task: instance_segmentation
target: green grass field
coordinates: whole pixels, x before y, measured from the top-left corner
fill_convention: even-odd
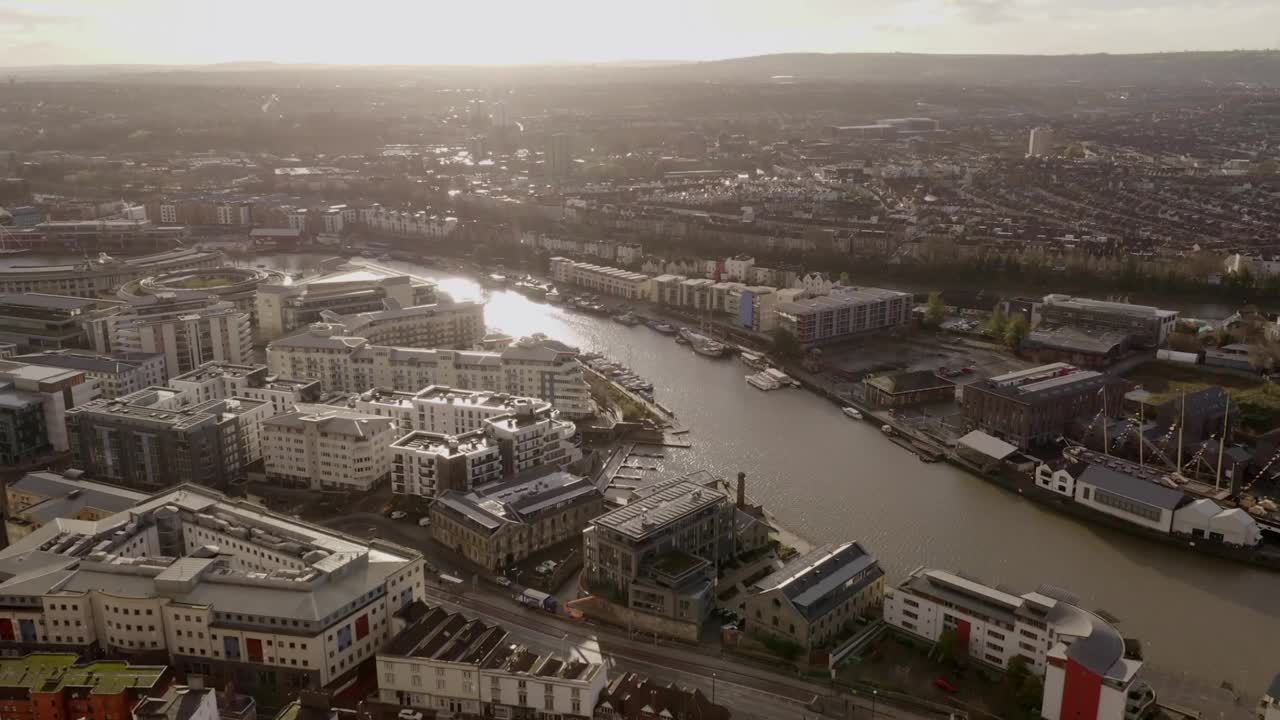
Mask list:
[[[1177,398],[1183,393],[1191,393],[1208,387],[1221,386],[1229,392],[1233,402],[1240,405],[1244,426],[1257,432],[1263,432],[1280,425],[1280,386],[1267,380],[1230,373],[1217,372],[1194,366],[1185,366],[1162,362],[1152,362],[1140,366],[1124,376],[1125,379],[1138,385],[1152,394],[1152,403],[1158,404]]]

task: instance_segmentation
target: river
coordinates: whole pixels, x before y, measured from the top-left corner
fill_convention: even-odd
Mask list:
[[[747,471],[749,493],[790,529],[818,543],[858,539],[879,557],[893,581],[921,565],[965,571],[989,582],[1028,591],[1043,583],[1071,590],[1091,609],[1104,609],[1119,618],[1122,632],[1141,639],[1149,661],[1163,670],[1188,673],[1216,684],[1227,679],[1248,696],[1256,696],[1280,668],[1280,574],[1197,556],[1060,516],[945,464],[923,464],[884,438],[871,424],[851,422],[832,404],[811,393],[795,390],[761,393],[744,384],[747,369],[736,359],[714,360],[699,356],[642,326],[630,327],[531,301],[511,291],[491,292],[485,314],[489,327],[517,336],[540,332],[586,350],[600,350],[653,382],[657,400],[673,410],[690,432],[693,449],[669,452],[662,469],[668,474],[704,468],[728,479]],[[479,297],[477,283],[416,265],[392,261],[384,264],[433,279],[458,300]],[[272,255],[251,261],[290,272],[314,268],[319,255]]]
[[[923,464],[887,440],[870,424],[848,421],[834,405],[811,393],[796,390],[762,393],[744,384],[745,366],[735,359],[717,361],[696,355],[644,326],[630,327],[533,301],[510,291],[491,292],[485,314],[489,327],[517,336],[540,332],[586,350],[600,350],[654,382],[656,397],[689,427],[693,449],[669,453],[663,469],[667,474],[704,468],[728,479],[747,471],[749,493],[790,529],[819,543],[858,539],[879,557],[893,580],[921,565],[963,570],[990,582],[1029,591],[1044,583],[1071,590],[1091,609],[1104,609],[1119,618],[1122,632],[1142,640],[1148,661],[1164,670],[1188,673],[1216,683],[1228,679],[1247,695],[1256,695],[1280,669],[1280,574],[1197,556],[1060,516],[945,464]],[[430,278],[459,300],[480,296],[477,283],[416,265],[392,261],[384,264]],[[290,272],[314,266],[315,256],[281,255],[260,258],[255,261]]]

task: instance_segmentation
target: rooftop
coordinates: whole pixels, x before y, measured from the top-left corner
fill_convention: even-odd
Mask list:
[[[1190,500],[1181,490],[1166,487],[1150,480],[1142,478],[1101,465],[1090,464],[1077,476],[1077,480],[1120,496],[1154,507],[1166,510],[1175,510]]]
[[[891,301],[897,299],[911,299],[909,294],[886,289],[866,287],[836,287],[828,294],[781,303],[778,308],[779,312],[794,314],[831,310],[867,304]]]
[[[856,542],[847,542],[839,545],[826,545],[791,560],[779,570],[756,583],[754,589],[761,592],[781,589],[785,595],[807,619],[813,620],[821,617],[884,575],[878,561]]]
[[[0,294],[0,305],[15,307],[24,307],[68,311],[91,309],[97,307],[102,301],[95,299],[39,293]]]
[[[1103,301],[1060,294],[1049,294],[1044,297],[1044,305],[1049,306],[1057,306],[1102,313],[1119,314],[1137,318],[1156,318],[1163,319],[1175,317],[1179,314],[1177,311],[1165,310],[1151,306],[1109,301]]]
[[[617,509],[596,518],[592,521],[594,525],[607,528],[638,540],[703,509],[724,502],[727,498],[723,493],[693,482],[687,478],[676,478],[654,484],[643,490],[646,494]]]
[[[11,514],[31,517],[41,522],[46,522],[62,517],[72,517],[86,507],[107,512],[120,512],[132,507],[147,499],[147,495],[122,488],[49,472],[38,471],[29,473],[7,486],[11,492],[35,495],[46,499],[21,510],[10,508]]]
[[[40,597],[57,592],[103,592],[122,597],[167,597],[173,602],[210,606],[216,612],[289,619],[324,627],[342,617],[345,608],[421,557],[417,552],[379,541],[364,541],[271,512],[246,501],[233,500],[211,489],[187,483],[157,494],[128,511],[96,521],[56,518],[0,552],[0,597]],[[235,569],[229,558],[237,552],[230,544],[212,547],[183,542],[183,557],[150,556],[134,557],[123,553],[123,548],[140,534],[152,531],[158,520],[177,521],[180,536],[182,527],[197,526],[238,539],[236,544],[255,546],[267,552],[253,558],[256,566],[275,554],[296,559],[292,562],[255,571]]]
[[[78,656],[72,654],[33,654],[20,658],[0,658],[0,688],[24,688],[30,691],[50,693],[69,688],[90,688],[90,694],[114,695],[131,688],[150,689],[160,682],[167,670],[166,666],[133,666],[123,661],[101,661],[77,665]]]
[[[86,350],[76,350],[64,349],[18,356],[14,360],[54,367],[92,372],[109,373],[127,372],[140,366],[149,359],[162,358],[162,353],[123,353],[101,354]]]

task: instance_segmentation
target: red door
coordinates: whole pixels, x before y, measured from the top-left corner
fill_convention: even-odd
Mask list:
[[[0,640],[11,641],[15,639],[12,621],[8,619],[0,619]]]
[[[249,661],[254,662],[262,662],[263,658],[262,643],[260,639],[251,639],[246,639],[247,652]]]
[[[966,620],[957,618],[957,633],[959,640],[960,649],[967,655],[969,651],[971,634],[971,624]]]

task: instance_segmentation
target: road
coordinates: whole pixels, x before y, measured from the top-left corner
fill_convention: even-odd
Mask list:
[[[483,573],[479,587],[462,586],[461,592],[429,585],[426,594],[428,601],[501,625],[525,635],[535,635],[546,643],[557,644],[564,638],[596,641],[610,666],[610,673],[637,672],[658,680],[697,688],[731,709],[735,718],[770,720],[812,720],[822,717],[849,717],[836,712],[825,715],[811,709],[814,698],[822,698],[826,708],[838,705],[830,699],[830,687],[691,648],[671,643],[629,639],[624,631],[525,609],[513,601],[505,591],[482,580],[489,576]],[[357,512],[323,520],[326,526],[361,536],[375,536],[422,551],[438,570],[469,580],[478,571],[433,543],[426,529],[405,521],[394,521],[377,513]],[[882,701],[875,704],[874,720],[936,720],[936,716],[896,707]],[[838,699],[839,706],[852,705],[858,720],[872,720],[871,701],[841,695]]]
[[[574,641],[593,640],[597,642],[613,673],[635,671],[663,681],[676,682],[687,687],[696,687],[733,711],[735,718],[767,720],[810,720],[822,717],[840,717],[840,713],[825,715],[809,708],[814,698],[822,698],[829,708],[834,704],[827,699],[831,690],[826,686],[679,646],[627,638],[624,633],[522,608],[509,600],[480,593],[457,593],[429,586],[426,594],[429,602],[517,630],[519,634],[534,634],[549,643],[558,643],[564,638]],[[934,716],[892,707],[882,701],[876,705],[875,717],[908,720],[937,720]],[[858,718],[872,718],[870,701],[855,698]]]

